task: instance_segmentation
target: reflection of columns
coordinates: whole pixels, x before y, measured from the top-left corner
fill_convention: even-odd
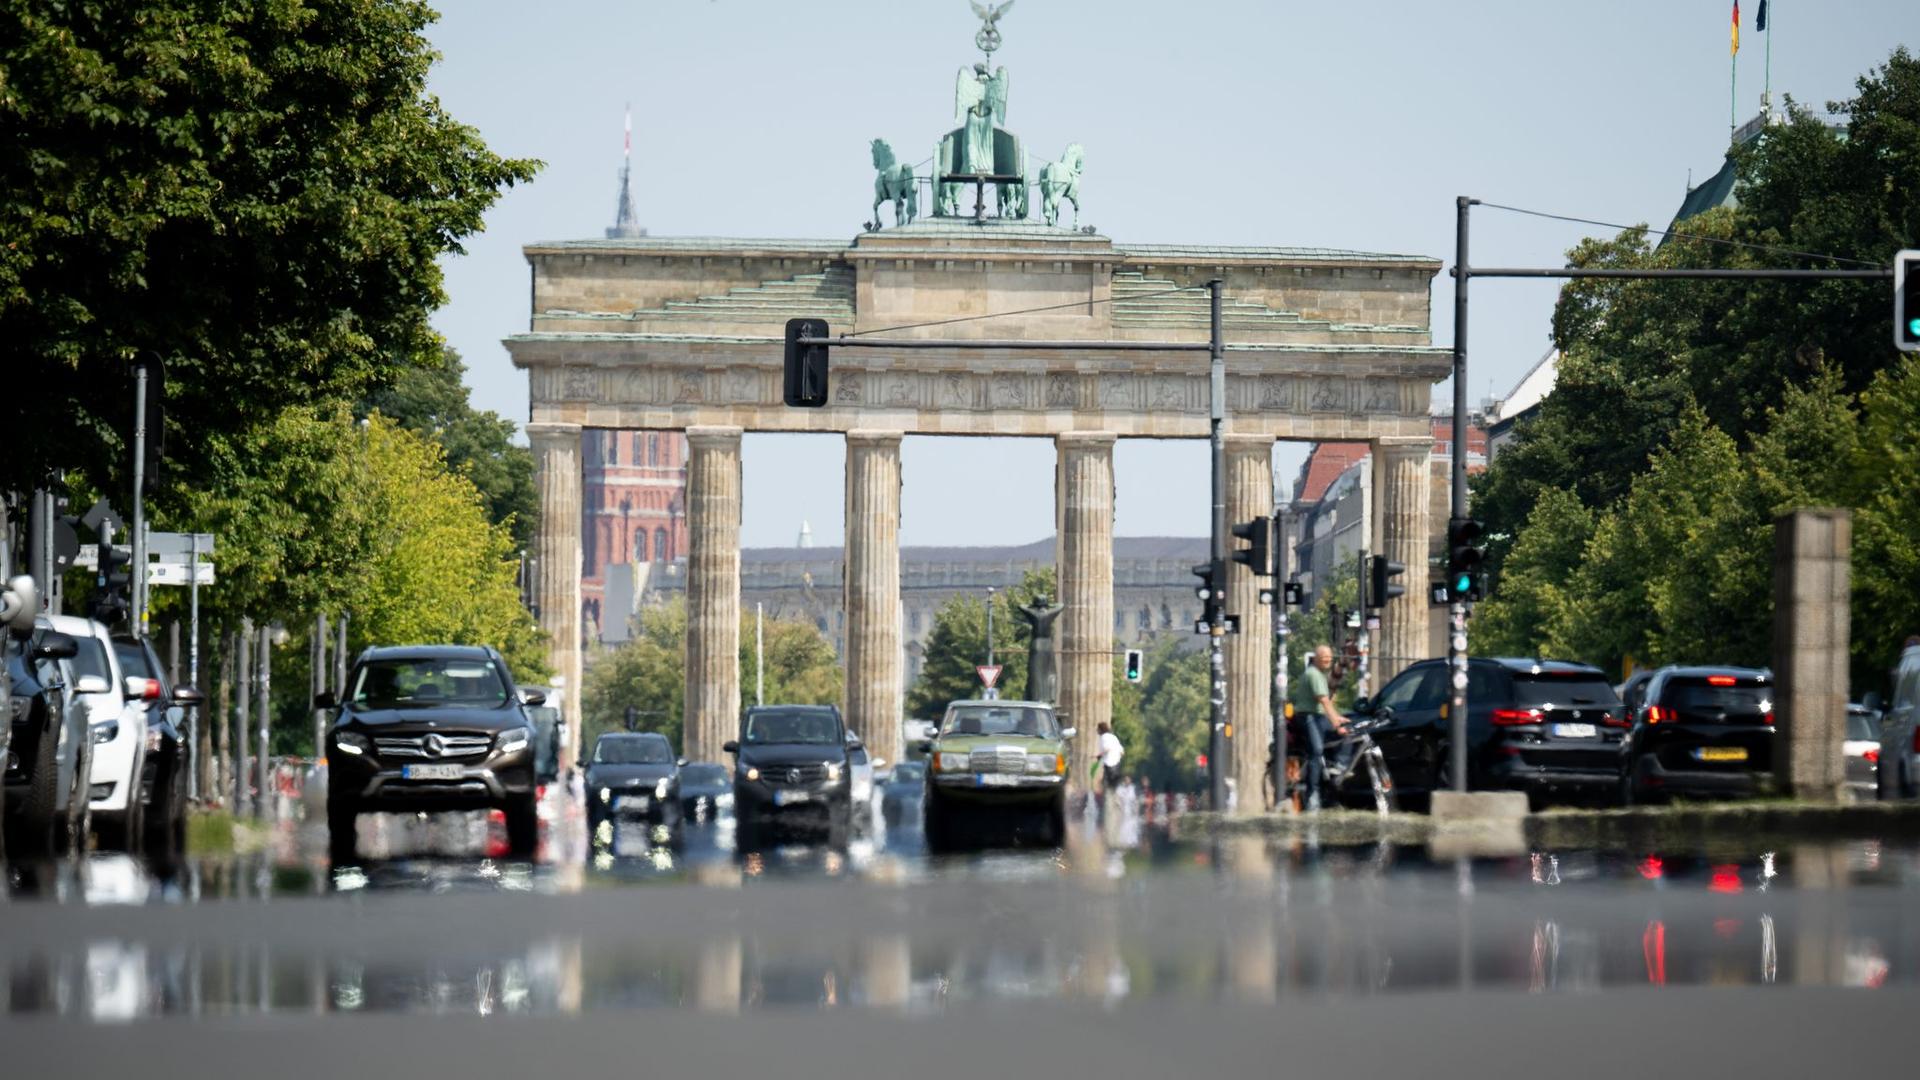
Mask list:
[[[1385,605],[1378,637],[1373,646],[1371,685],[1376,691],[1411,663],[1426,658],[1430,650],[1427,614],[1429,578],[1429,513],[1433,440],[1429,437],[1381,438],[1372,444],[1373,489],[1376,509],[1372,550],[1406,566],[1399,581],[1406,593]]]
[[[740,709],[739,664],[741,483],[741,427],[690,427],[687,432],[690,449],[687,486],[689,533],[686,592],[687,620],[683,744],[683,754],[692,761],[719,761],[723,743],[736,737]]]
[[[535,549],[537,563],[534,594],[541,630],[547,634],[549,665],[565,691],[571,748],[580,748],[582,685],[582,633],[581,580],[582,534],[580,427],[572,424],[530,423],[525,427],[534,454],[540,510]]]
[[[875,935],[858,944],[865,1004],[878,1007],[905,1007],[909,1002],[912,978],[911,951],[907,934],[892,932]]]
[[[864,740],[872,756],[899,761],[904,688],[899,536],[901,482],[901,432],[848,431],[845,495],[845,608],[847,615],[846,678],[846,713],[850,727]]]
[[[701,942],[696,953],[692,982],[694,1008],[704,1012],[737,1013],[741,1009],[743,951],[742,940],[737,937],[718,937]],[[698,547],[699,526],[693,523],[690,544],[696,551]]]
[[[1065,608],[1058,621],[1060,658],[1059,707],[1067,724],[1078,728],[1068,775],[1071,784],[1083,784],[1097,743],[1097,725],[1111,720],[1113,665],[1113,563],[1114,487],[1113,454],[1116,435],[1106,432],[1068,432],[1055,437],[1058,458],[1056,501],[1059,530],[1057,552],[1058,602]]]
[[[1226,610],[1240,617],[1241,632],[1226,638],[1227,713],[1234,736],[1229,751],[1240,812],[1257,813],[1262,809],[1261,782],[1271,738],[1272,643],[1271,609],[1259,604],[1259,588],[1271,580],[1257,578],[1248,567],[1230,560],[1227,567]],[[1271,436],[1230,434],[1226,438],[1226,506],[1229,525],[1271,518],[1273,511],[1272,454],[1275,440]]]

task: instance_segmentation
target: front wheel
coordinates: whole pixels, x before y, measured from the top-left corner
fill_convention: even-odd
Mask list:
[[[1377,813],[1384,815],[1391,813],[1397,808],[1397,799],[1392,778],[1385,763],[1383,753],[1375,745],[1367,750],[1365,760],[1369,774],[1374,806]]]
[[[336,862],[350,862],[356,857],[357,851],[356,827],[358,811],[355,805],[343,798],[333,798],[327,802],[327,822],[329,834],[329,849],[332,860]]]

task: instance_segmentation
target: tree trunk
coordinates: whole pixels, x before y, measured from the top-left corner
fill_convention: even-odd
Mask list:
[[[250,617],[243,617],[238,637],[237,658],[234,682],[237,707],[233,734],[234,760],[234,800],[232,811],[237,817],[249,814],[251,776],[248,737],[250,730],[250,707],[251,703],[253,626]]]
[[[230,676],[234,668],[232,657],[233,640],[230,633],[221,633],[215,636],[216,646],[213,650],[217,673],[213,679],[216,697],[214,709],[204,725],[207,739],[214,744],[206,762],[207,771],[200,789],[210,801],[219,802],[225,779],[231,775],[228,759],[230,748],[228,725],[231,713]]]

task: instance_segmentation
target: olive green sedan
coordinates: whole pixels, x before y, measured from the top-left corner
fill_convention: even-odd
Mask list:
[[[987,818],[1020,817],[1040,843],[1055,846],[1065,841],[1068,741],[1075,735],[1072,728],[1060,729],[1051,705],[1036,701],[964,700],[950,703],[933,739],[924,744],[928,767],[924,808],[927,842],[935,850],[953,847]]]

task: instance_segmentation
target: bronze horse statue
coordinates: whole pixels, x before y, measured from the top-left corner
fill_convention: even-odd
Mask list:
[[[896,163],[895,153],[884,139],[874,139],[871,145],[873,164],[877,171],[873,207],[873,228],[880,228],[879,208],[884,202],[892,201],[896,226],[909,224],[918,216],[917,187],[911,164]]]

